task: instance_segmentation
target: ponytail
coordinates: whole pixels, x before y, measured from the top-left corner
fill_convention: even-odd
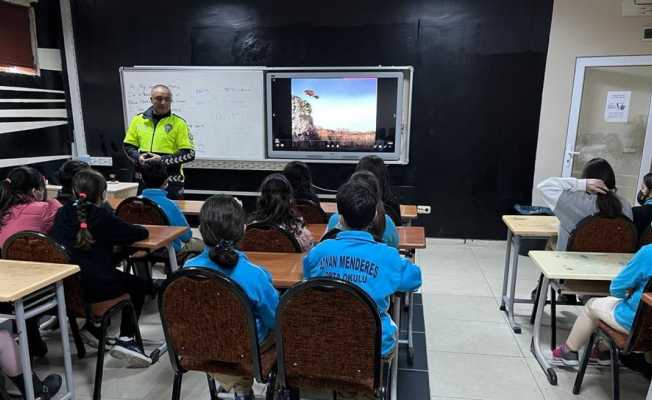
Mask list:
[[[618,217],[623,215],[622,210],[622,203],[615,193],[614,188],[605,194],[597,194],[596,204],[599,211],[599,215],[607,217],[612,218]]]
[[[383,202],[379,201],[376,207],[376,214],[373,221],[371,225],[368,229],[369,233],[371,233],[375,240],[381,242],[384,235],[386,223],[385,218],[385,212]]]
[[[77,213],[79,224],[79,229],[76,236],[76,241],[74,246],[83,250],[90,250],[95,241],[88,227],[88,210],[89,204],[86,193],[78,193],[78,200],[74,203],[74,207]]]
[[[239,254],[235,250],[235,246],[234,242],[227,240],[220,240],[216,245],[210,248],[209,253],[209,258],[215,263],[223,267],[231,269],[236,266],[239,260]]]

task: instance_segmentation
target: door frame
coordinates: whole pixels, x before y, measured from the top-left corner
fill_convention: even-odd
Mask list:
[[[577,57],[576,62],[572,93],[570,113],[566,136],[566,142],[562,164],[562,177],[570,177],[572,173],[572,165],[578,128],[581,109],[581,103],[585,79],[585,72],[588,67],[609,67],[652,66],[652,55],[638,55],[634,56],[611,56]],[[642,178],[650,169],[652,161],[652,138],[651,134],[652,128],[652,98],[649,111],[639,175],[637,181],[637,187],[640,187]]]

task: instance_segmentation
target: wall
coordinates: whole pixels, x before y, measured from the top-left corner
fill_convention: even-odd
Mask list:
[[[403,203],[432,204],[432,214],[418,218],[430,237],[504,238],[500,214],[511,210],[514,203],[529,203],[542,88],[552,1],[407,0],[390,2],[337,0],[311,4],[296,0],[253,0],[233,2],[202,0],[181,3],[169,0],[91,2],[78,0],[72,4],[85,128],[89,152],[92,156],[119,156],[124,132],[118,67],[134,65],[207,65],[322,66],[414,65],[415,69],[410,159],[410,166],[392,166],[389,171]],[[187,170],[187,189],[254,191],[267,172],[261,171]],[[336,189],[353,170],[353,166],[312,164],[318,186]]]
[[[70,157],[72,136],[71,127],[68,122],[68,101],[66,91],[66,81],[60,49],[62,44],[59,4],[58,0],[42,0],[37,3],[33,3],[35,15],[40,76],[32,76],[0,72],[0,177],[4,177],[12,166],[28,164],[33,164],[44,172],[49,179],[54,178],[53,173],[64,158]]]
[[[642,27],[652,25],[652,17],[622,17],[622,0],[556,0],[554,3],[542,99],[532,197],[535,204],[543,204],[542,199],[536,188],[537,183],[550,176],[560,176],[562,169],[575,64],[576,57],[587,56],[629,55],[652,54],[652,41],[641,41]]]

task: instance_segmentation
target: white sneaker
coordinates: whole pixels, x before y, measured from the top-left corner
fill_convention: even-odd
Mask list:
[[[146,368],[152,364],[152,359],[141,351],[136,343],[135,339],[129,339],[125,340],[122,338],[118,338],[110,353],[115,359],[127,360],[127,368]]]
[[[85,344],[93,348],[97,349],[99,345],[99,339],[93,333],[86,329],[80,329],[80,335],[84,344]],[[117,341],[116,337],[106,337],[105,342],[105,351],[109,351],[114,346]]]

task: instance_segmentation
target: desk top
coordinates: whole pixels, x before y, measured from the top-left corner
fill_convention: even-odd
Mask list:
[[[107,193],[114,193],[126,190],[138,189],[138,183],[134,182],[115,182],[107,181]],[[61,186],[48,184],[46,189],[49,191],[57,191],[61,189]]]
[[[0,259],[0,302],[13,302],[76,273],[80,271],[77,265],[19,261]]]
[[[400,210],[401,218],[405,220],[412,220],[417,218],[417,205],[406,205],[400,204]],[[321,206],[325,213],[329,214],[333,214],[337,212],[337,204],[334,202],[320,202]]]
[[[424,227],[410,226],[401,226],[397,228],[399,239],[399,249],[421,249],[426,248],[425,230]],[[309,224],[308,228],[311,232],[314,240],[318,242],[326,231],[327,224]]]
[[[149,236],[147,239],[133,243],[130,247],[139,249],[156,250],[164,247],[177,238],[183,235],[189,228],[185,227],[169,226],[143,225],[149,232]]]
[[[199,215],[201,208],[205,201],[197,200],[176,200],[175,202],[183,214],[190,215]]]
[[[547,278],[552,279],[585,280],[608,281],[612,280],[623,268],[634,254],[624,253],[600,253],[578,252],[552,251],[530,251],[529,255],[534,264],[538,266]]]
[[[274,286],[278,288],[286,288],[290,287],[303,279],[303,266],[302,261],[305,253],[282,253],[260,252],[246,252],[247,256],[252,263],[262,266],[271,273]]]
[[[559,228],[559,221],[557,217],[553,216],[535,216],[513,215],[503,215],[502,219],[508,228],[514,235],[538,237],[552,237],[557,236]]]

